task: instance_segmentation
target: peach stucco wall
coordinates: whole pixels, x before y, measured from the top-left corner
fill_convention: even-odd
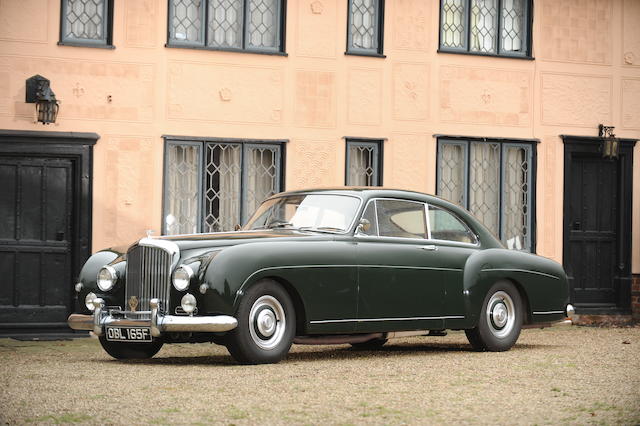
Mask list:
[[[59,0],[0,0],[0,128],[15,129],[97,132],[101,137],[95,148],[93,249],[140,238],[147,229],[160,230],[161,217],[163,150],[162,135],[287,139],[286,189],[344,184],[344,136],[384,138],[384,186],[435,192],[435,134],[539,139],[537,189],[537,253],[562,261],[563,171],[563,146],[559,134],[596,136],[598,123],[615,126],[619,137],[640,138],[640,0],[535,0],[533,61],[437,53],[439,0],[386,0],[383,58],[344,56],[347,12],[346,0],[291,0],[287,1],[286,56],[277,56],[166,48],[167,4],[164,0],[114,0],[113,49],[58,46]],[[24,104],[25,79],[37,73],[48,77],[61,105],[57,124],[46,127],[33,123],[33,105]],[[635,148],[633,270],[640,274],[640,143]]]

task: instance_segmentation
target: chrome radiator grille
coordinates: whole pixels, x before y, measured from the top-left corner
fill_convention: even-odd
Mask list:
[[[161,302],[161,307],[167,310],[170,290],[170,279],[171,257],[169,253],[161,248],[135,245],[127,253],[125,301],[125,309],[129,310],[129,301],[133,295],[136,297],[139,303],[136,309],[138,311],[150,311],[149,301],[153,298],[158,298]]]

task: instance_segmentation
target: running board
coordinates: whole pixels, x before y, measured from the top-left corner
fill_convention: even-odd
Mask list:
[[[441,336],[446,335],[446,332],[439,330],[419,330],[415,331],[409,331],[378,333],[360,334],[346,335],[322,335],[300,336],[296,336],[292,342],[296,344],[313,345],[355,344],[361,343],[376,339],[382,339],[386,340],[390,339],[420,336]]]

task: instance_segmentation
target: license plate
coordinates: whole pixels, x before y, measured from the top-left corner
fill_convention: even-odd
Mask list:
[[[106,327],[106,339],[109,341],[116,341],[139,342],[151,342],[152,338],[149,327]]]

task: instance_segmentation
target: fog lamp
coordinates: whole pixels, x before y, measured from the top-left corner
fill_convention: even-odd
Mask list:
[[[184,295],[182,299],[181,300],[181,306],[185,313],[192,314],[195,310],[197,306],[196,297],[191,294],[187,293],[189,294]]]
[[[97,297],[94,293],[91,292],[87,294],[87,295],[85,298],[85,305],[88,310],[93,311],[94,311],[95,308],[93,303]]]

